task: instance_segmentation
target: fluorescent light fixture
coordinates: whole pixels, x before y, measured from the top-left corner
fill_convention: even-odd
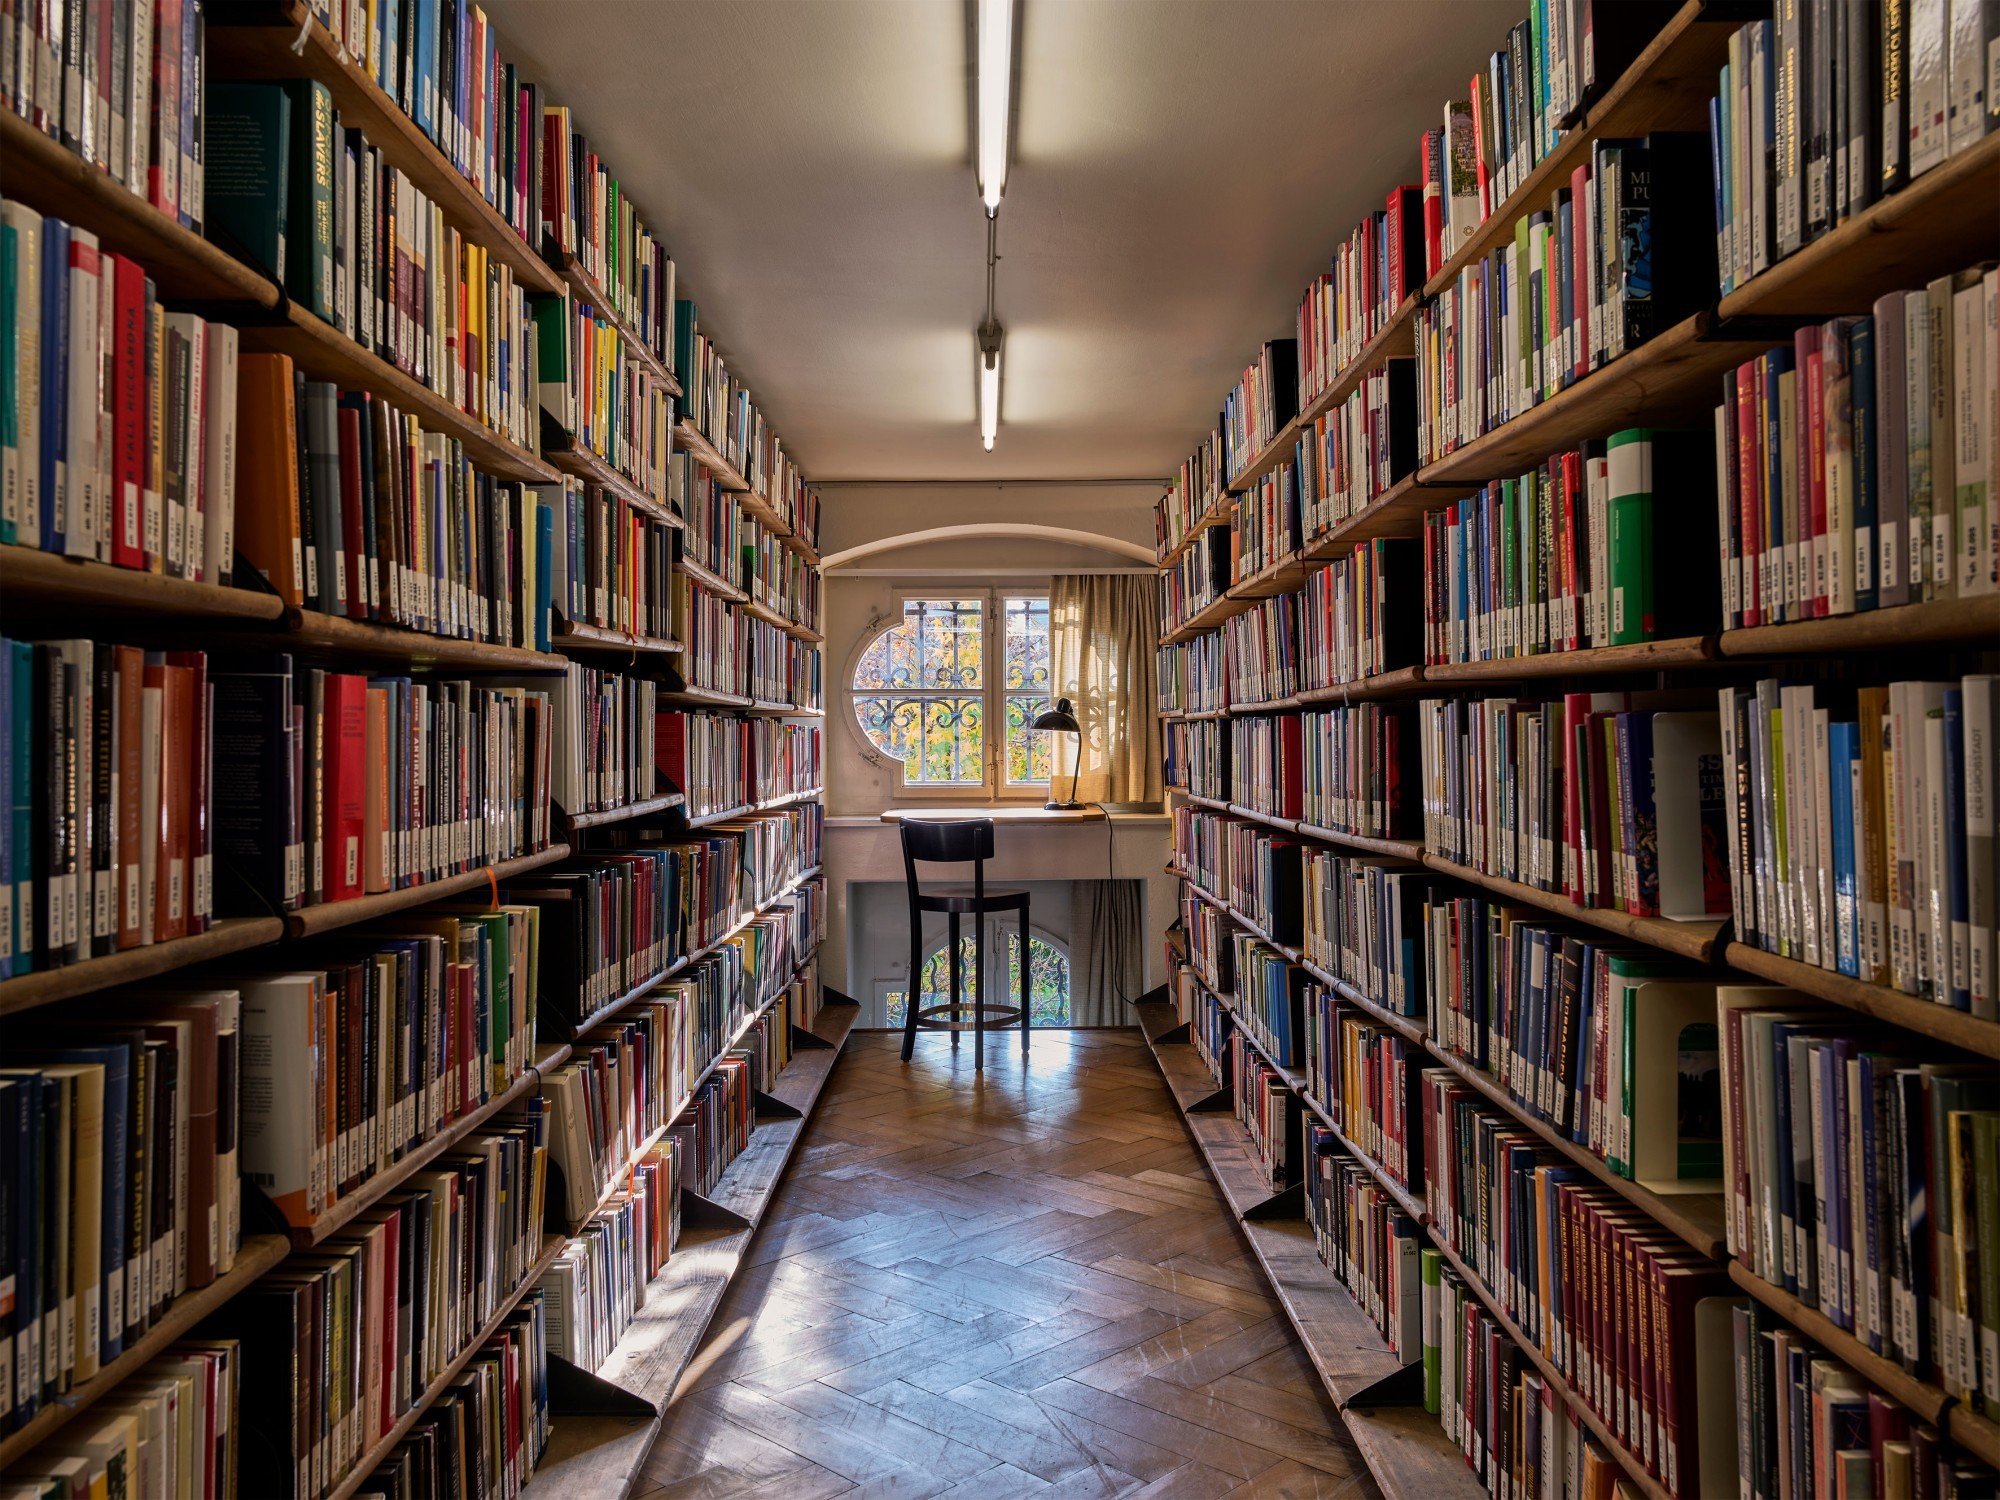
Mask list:
[[[980,417],[983,446],[989,452],[994,447],[999,417],[1000,375],[1000,346],[997,331],[990,343],[982,347],[980,370]]]
[[[976,0],[978,37],[978,174],[983,202],[989,216],[996,213],[1004,190],[1007,165],[1013,40],[1012,29],[1014,0]]]

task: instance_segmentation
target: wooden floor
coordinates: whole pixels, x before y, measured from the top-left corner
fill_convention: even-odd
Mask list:
[[[1013,1045],[996,1048],[982,1079],[973,1073],[969,1038],[955,1061],[946,1035],[925,1035],[907,1068],[891,1035],[853,1036],[762,1231],[675,1398],[638,1494],[646,1500],[734,1496],[918,1496],[1371,1497],[1377,1492],[1207,1177],[1136,1031],[1039,1033],[1026,1066]]]

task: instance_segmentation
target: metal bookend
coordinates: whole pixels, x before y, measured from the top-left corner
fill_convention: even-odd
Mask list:
[[[1250,1207],[1243,1214],[1244,1220],[1278,1220],[1303,1218],[1305,1209],[1304,1183],[1293,1183]]]
[[[652,1402],[550,1353],[547,1364],[549,1410],[556,1415],[591,1415],[620,1416],[642,1419],[657,1417],[659,1412]]]
[[[683,1228],[713,1229],[727,1231],[747,1230],[752,1226],[747,1218],[684,1185],[680,1190],[680,1213]]]

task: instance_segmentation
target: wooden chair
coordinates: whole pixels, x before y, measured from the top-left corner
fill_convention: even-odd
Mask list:
[[[1027,991],[1030,898],[1027,890],[987,888],[983,864],[994,855],[994,822],[990,819],[935,821],[904,819],[900,824],[908,895],[911,951],[902,1060],[910,1061],[918,1027],[952,1031],[955,1051],[959,1032],[970,1029],[975,1035],[975,1068],[983,1068],[984,1035],[988,1026],[1005,1027],[1019,1020],[1023,1057],[1029,1050],[1029,1013]],[[1021,953],[1017,1007],[989,1005],[984,1002],[983,917],[990,912],[1018,911]],[[942,1005],[922,1006],[922,917],[927,911],[947,914],[950,1002]],[[968,1003],[960,1000],[960,917],[973,917],[974,998]],[[918,864],[972,864],[972,884],[923,887]]]

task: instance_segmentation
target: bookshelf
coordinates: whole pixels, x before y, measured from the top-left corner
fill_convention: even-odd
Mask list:
[[[442,731],[445,683],[488,706],[492,738],[456,745],[474,772],[498,765],[497,753],[513,754],[520,778],[482,805],[479,776],[466,773],[465,833],[452,823],[416,821],[417,789],[439,801],[426,816],[441,818],[448,770],[443,746],[412,731],[407,740],[411,822],[389,826],[387,839],[407,827],[414,852],[420,838],[436,844],[381,888],[334,891],[290,905],[268,889],[266,911],[214,916],[206,928],[68,962],[44,961],[70,952],[24,954],[12,977],[0,977],[0,1012],[12,1029],[30,1024],[66,1041],[95,1016],[124,1014],[123,1006],[160,1005],[173,987],[229,987],[274,970],[340,971],[344,981],[322,981],[329,992],[359,982],[360,962],[387,933],[421,929],[437,942],[445,903],[463,940],[515,921],[499,904],[517,894],[595,870],[622,869],[625,852],[641,848],[733,844],[744,863],[745,889],[771,892],[718,918],[693,910],[693,895],[679,892],[672,919],[713,936],[698,944],[662,935],[660,972],[624,988],[571,1025],[551,991],[563,978],[540,977],[540,1013],[518,1052],[501,1053],[501,1039],[436,1012],[430,1045],[466,1079],[467,1103],[450,1105],[397,1149],[364,1159],[357,1134],[353,1166],[315,1216],[290,1222],[253,1187],[243,1191],[245,1227],[232,1268],[133,1319],[123,1350],[89,1378],[49,1391],[34,1416],[0,1435],[0,1470],[13,1467],[63,1430],[89,1430],[92,1411],[109,1398],[115,1411],[120,1386],[172,1346],[218,1328],[271,1289],[318,1275],[427,1182],[464,1172],[467,1160],[500,1161],[494,1142],[550,1103],[546,1080],[590,1045],[595,1028],[618,1024],[633,1007],[670,995],[675,1015],[693,1014],[692,978],[745,990],[712,1055],[691,1061],[688,1097],[647,1143],[657,1146],[708,1105],[696,1096],[713,1074],[754,1066],[759,1125],[706,1198],[686,1186],[689,1227],[648,1291],[648,1321],[632,1328],[599,1378],[624,1385],[627,1405],[660,1410],[744,1256],[750,1235],[773,1194],[852,1025],[853,1007],[821,1003],[817,958],[826,904],[815,831],[809,859],[793,853],[787,879],[749,881],[752,830],[722,829],[747,819],[788,817],[817,830],[820,790],[775,790],[799,785],[740,750],[736,769],[749,793],[738,805],[697,820],[686,817],[687,792],[648,764],[630,767],[632,796],[598,811],[565,816],[552,798],[549,765],[535,762],[535,732],[554,759],[557,732],[577,726],[555,723],[556,686],[586,666],[659,686],[659,709],[685,708],[744,727],[779,719],[815,736],[822,710],[808,698],[823,641],[817,617],[817,498],[759,418],[742,468],[731,465],[679,409],[682,384],[670,363],[676,315],[693,323],[693,303],[673,303],[672,262],[663,260],[664,278],[651,279],[619,261],[621,245],[590,238],[603,228],[583,221],[544,234],[542,194],[531,194],[500,165],[507,149],[468,119],[459,147],[420,126],[379,82],[362,50],[338,34],[346,16],[295,0],[248,0],[204,7],[205,38],[196,75],[212,83],[309,80],[325,89],[344,129],[355,130],[434,212],[439,226],[521,293],[529,310],[552,302],[588,312],[600,336],[614,339],[625,378],[645,380],[661,443],[651,452],[627,431],[622,449],[586,411],[569,429],[532,384],[512,413],[497,407],[497,387],[484,393],[434,366],[448,355],[440,341],[427,377],[385,358],[378,347],[313,314],[210,224],[211,236],[152,205],[6,108],[0,108],[0,197],[98,235],[102,248],[136,261],[167,309],[196,311],[211,324],[235,328],[242,354],[287,354],[305,379],[375,396],[412,421],[412,456],[418,439],[447,438],[468,488],[523,501],[524,511],[506,511],[507,532],[496,538],[469,526],[424,535],[520,562],[520,597],[493,598],[490,618],[478,625],[482,574],[446,572],[465,560],[432,555],[438,588],[465,587],[467,598],[456,619],[441,604],[422,630],[392,622],[406,617],[362,599],[350,615],[329,613],[309,588],[302,607],[286,604],[240,555],[228,584],[182,576],[178,562],[155,558],[150,569],[111,566],[109,545],[96,557],[73,557],[0,540],[0,632],[11,641],[73,638],[167,652],[200,651],[204,664],[289,658],[296,683],[313,682],[308,673],[365,681],[372,690],[424,697],[438,715],[423,732]],[[338,1500],[370,1488],[371,1474],[429,1421],[437,1408],[459,1400],[489,1340],[519,1326],[518,1311],[540,1305],[575,1228],[551,1214],[537,1243],[517,1242],[510,1252],[524,1272],[511,1286],[482,1289],[484,1316],[464,1323],[462,1347],[431,1369],[372,1442],[350,1442],[346,1464],[319,1491]],[[574,1382],[557,1382],[552,1445],[531,1488],[554,1495],[577,1473],[618,1476],[607,1488],[591,1483],[588,1494],[621,1494],[636,1484],[660,1418],[628,1419],[575,1409]],[[746,652],[732,691],[684,689],[686,580],[709,589],[731,630],[767,632],[790,652],[792,678],[758,675]],[[685,499],[675,465],[711,470],[747,528],[762,527],[756,558],[732,549],[725,578],[684,556]],[[655,570],[636,578],[612,545],[608,573],[587,559],[572,580],[557,566],[544,598],[527,564],[536,511],[576,517],[575,558],[585,559],[585,539],[643,535],[652,550],[631,549]],[[191,800],[206,826],[245,791],[216,783],[211,772],[240,770],[244,753],[220,735],[186,768]],[[240,1377],[247,1392],[286,1377],[260,1354],[244,1354]],[[303,718],[297,765],[316,773],[313,749],[327,749],[326,726]],[[246,513],[267,503],[269,487],[237,487],[238,552]],[[309,789],[287,784],[307,824],[323,813],[318,782]],[[573,610],[571,603],[592,591],[613,596],[611,609]],[[467,848],[504,849],[511,857],[448,854],[448,836]],[[502,826],[518,835],[512,846],[473,841]],[[340,991],[340,1015],[358,1017],[359,990]],[[630,1187],[640,1152],[614,1175],[612,1188]],[[351,532],[335,544],[362,569],[361,554]],[[495,77],[507,91],[530,86],[496,64]],[[40,878],[24,852],[9,879]],[[84,886],[84,952],[91,951],[89,885]],[[546,94],[512,93],[509,100],[553,106]],[[505,971],[512,985],[537,976],[509,963]],[[289,700],[297,713],[318,712],[308,696]],[[744,967],[743,953],[764,954],[765,969]],[[631,204],[620,198],[620,224],[632,231]],[[815,585],[793,598],[791,581],[803,575]],[[599,1207],[613,1207],[624,1194],[607,1191]],[[442,508],[448,499],[441,488],[424,493]],[[234,894],[222,911],[236,913],[245,897]],[[340,852],[330,844],[323,850],[330,869]],[[519,1477],[526,1482],[532,1453],[525,1455]],[[436,758],[417,767],[425,745]],[[611,268],[601,283],[590,266]],[[489,38],[504,57],[505,37]],[[191,435],[203,438],[197,411]],[[523,937],[517,955],[533,953]],[[540,145],[539,119],[530,143]]]
[[[1903,1067],[1932,1062],[1976,1076],[2000,1057],[2000,1021],[1875,979],[1881,976],[1835,967],[1830,925],[1824,959],[1807,960],[1800,938],[1780,940],[1745,930],[1741,906],[1692,920],[1645,914],[1647,907],[1570,886],[1583,859],[1531,875],[1526,843],[1534,837],[1552,838],[1556,864],[1565,858],[1564,786],[1546,762],[1522,764],[1545,745],[1524,728],[1517,739],[1481,738],[1518,713],[1560,707],[1568,695],[1606,695],[1603,713],[1714,713],[1718,693],[1743,692],[1768,679],[1814,685],[1810,703],[1837,723],[1853,715],[1851,695],[1857,688],[1907,679],[1993,672],[2000,663],[2000,589],[1836,613],[1739,625],[1722,614],[1632,640],[1523,641],[1494,634],[1462,656],[1436,645],[1450,620],[1416,606],[1398,624],[1390,609],[1420,592],[1425,606],[1450,587],[1477,590],[1480,571],[1497,580],[1500,531],[1446,533],[1434,523],[1520,479],[1557,473],[1562,458],[1635,424],[1696,430],[1713,426],[1725,378],[1793,339],[1793,329],[1844,315],[1862,315],[1884,294],[1926,284],[2000,256],[2000,228],[1991,214],[1965,214],[1953,205],[1992,201],[2000,189],[2000,136],[1986,134],[1889,194],[1880,194],[1786,255],[1773,243],[1768,266],[1670,321],[1617,356],[1567,369],[1506,420],[1480,416],[1487,425],[1455,433],[1441,452],[1404,460],[1336,519],[1306,521],[1310,506],[1326,504],[1309,469],[1334,460],[1313,451],[1331,417],[1391,361],[1439,359],[1425,341],[1443,302],[1516,244],[1517,226],[1532,214],[1556,219],[1556,193],[1567,203],[1575,173],[1592,169],[1600,144],[1668,132],[1708,132],[1710,102],[1733,44],[1749,47],[1739,28],[1771,15],[1769,9],[1691,0],[1663,16],[1656,32],[1633,49],[1630,62],[1583,100],[1509,196],[1497,191],[1463,236],[1434,250],[1413,291],[1369,281],[1366,338],[1342,323],[1344,362],[1303,379],[1296,404],[1281,403],[1268,439],[1246,452],[1242,438],[1259,371],[1275,367],[1269,350],[1245,374],[1217,428],[1190,457],[1160,503],[1157,554],[1162,571],[1161,675],[1171,797],[1177,809],[1175,853],[1166,870],[1183,885],[1182,919],[1169,934],[1169,967],[1177,972],[1169,1004],[1142,1008],[1142,1025],[1167,1087],[1186,1115],[1187,1126],[1384,1494],[1485,1493],[1456,1438],[1408,1387],[1358,1390],[1403,1367],[1342,1271],[1316,1252],[1308,1174],[1327,1185],[1331,1214],[1400,1214],[1446,1269],[1488,1336],[1519,1350],[1520,1370],[1534,1375],[1632,1492],[1667,1500],[1677,1491],[1594,1399],[1545,1333],[1520,1314],[1518,1286],[1489,1279],[1438,1221],[1430,1185],[1412,1186],[1369,1152],[1318,1092],[1322,1075],[1348,1087],[1352,1059],[1330,1054],[1344,1023],[1397,1048],[1397,1077],[1410,1083],[1407,1100],[1373,1073],[1366,1076],[1371,1108],[1397,1121],[1413,1153],[1438,1127],[1417,1103],[1416,1080],[1446,1088],[1536,1153],[1534,1159],[1613,1206],[1641,1243],[1667,1245],[1706,1273],[1717,1292],[1737,1294],[1822,1357],[1845,1367],[1859,1387],[1903,1408],[1912,1424],[1926,1424],[1943,1450],[1992,1466],[2000,1452],[2000,1430],[1974,1392],[1951,1391],[1883,1328],[1872,1343],[1864,1310],[1837,1318],[1815,1300],[1764,1278],[1752,1250],[1734,1242],[1726,1183],[1701,1179],[1673,1184],[1639,1177],[1549,1114],[1537,1073],[1507,1070],[1534,1066],[1520,1039],[1500,1032],[1491,1059],[1439,1034],[1440,991],[1402,1003],[1348,972],[1356,944],[1410,943],[1410,983],[1447,983],[1429,975],[1437,929],[1406,925],[1447,909],[1503,913],[1519,933],[1552,932],[1590,952],[1627,954],[1679,982],[1699,986],[1775,985],[1794,993],[1826,1032],[1885,1050]],[[1320,605],[1367,647],[1391,652],[1365,670],[1344,669],[1334,651],[1355,649],[1344,634],[1335,648],[1309,631],[1307,600],[1323,571],[1347,560],[1363,544],[1402,545],[1417,564],[1401,581],[1375,584],[1376,616],[1352,601]],[[1316,727],[1346,720],[1307,718],[1297,752],[1278,727],[1297,716],[1372,704],[1404,735],[1403,752],[1421,735],[1418,705],[1483,703],[1494,717],[1442,720],[1466,737],[1434,760],[1429,741],[1403,761],[1372,740],[1365,769],[1352,740],[1315,743]],[[1321,826],[1286,800],[1343,774],[1348,795],[1394,802],[1383,778],[1399,777],[1404,821],[1379,838]],[[1279,1046],[1269,1029],[1266,997],[1249,1007],[1240,996],[1246,954],[1272,967],[1254,973],[1286,972],[1304,986],[1303,1035]],[[1430,838],[1431,802],[1476,792],[1504,808],[1479,833],[1488,843],[1477,861]],[[1389,937],[1389,912],[1340,884],[1364,869],[1413,881],[1423,903],[1395,916],[1399,938]],[[1498,840],[1511,836],[1522,787],[1551,787],[1547,822],[1520,825],[1521,869],[1503,861]],[[1673,524],[1717,540],[1713,491],[1705,502],[1678,495]],[[1256,878],[1302,893],[1276,911],[1246,902],[1231,881]],[[1289,1111],[1300,1135],[1285,1150],[1323,1150],[1331,1156],[1280,1157],[1274,1173],[1270,1141]],[[1548,595],[1522,596],[1505,629],[1525,629],[1526,611],[1545,600],[1552,616],[1560,605],[1551,572]],[[1396,1284],[1380,1269],[1367,1272],[1367,1294],[1395,1304]],[[1300,360],[1310,317],[1323,315],[1321,277],[1300,312]],[[1506,940],[1495,936],[1491,962],[1515,961]],[[1445,569],[1462,563],[1432,546],[1463,547],[1463,576]],[[1510,1006],[1531,1004],[1512,989],[1493,989]],[[1327,944],[1344,956],[1338,969],[1319,955]],[[1676,573],[1659,581],[1673,591],[1691,581]],[[1490,606],[1499,620],[1503,597],[1496,581]],[[1295,614],[1258,614],[1276,600]],[[1892,1210],[1882,1234],[1900,1233]],[[1366,1210],[1350,1185],[1366,1184]],[[1479,821],[1457,803],[1450,815]],[[1401,420],[1388,408],[1381,419],[1389,427]],[[1273,495],[1281,506],[1273,538]],[[1472,767],[1467,744],[1485,758]],[[1189,816],[1217,825],[1196,830]],[[1698,563],[1714,569],[1713,550]],[[1340,927],[1318,933],[1320,919]],[[1232,446],[1240,462],[1228,473]],[[1322,1178],[1322,1160],[1337,1164]],[[1692,1344],[1682,1354],[1693,1369]]]

